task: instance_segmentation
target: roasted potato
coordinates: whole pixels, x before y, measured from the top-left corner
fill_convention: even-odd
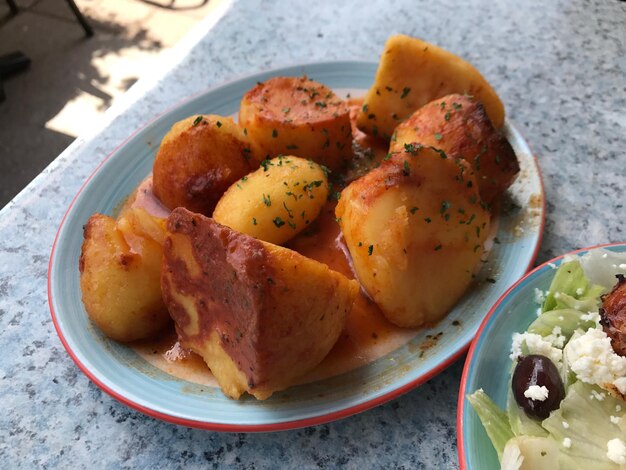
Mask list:
[[[178,208],[168,218],[162,273],[162,287],[164,299],[175,322],[183,345],[201,355],[215,376],[223,392],[230,397],[238,398],[246,391],[259,399],[266,399],[274,392],[287,388],[324,358],[338,339],[346,318],[359,291],[358,283],[330,269],[325,265],[287,249],[261,241],[223,226],[209,218]]]
[[[391,322],[402,327],[414,327],[439,321],[458,300],[469,285],[483,251],[483,243],[489,231],[489,213],[481,206],[475,178],[467,162],[453,159],[436,150],[414,146],[406,151],[393,155],[379,167],[353,182],[343,190],[335,212],[361,284]]]
[[[87,223],[84,230],[84,239],[79,264],[82,299],[86,310],[90,318],[104,334],[113,339],[124,342],[147,338],[156,334],[171,321],[161,295],[160,280],[162,245],[165,234],[165,220],[153,218],[140,208],[129,209],[118,222],[106,215],[94,214]]]
[[[236,182],[226,192],[216,206],[213,217],[218,223],[265,241],[281,245],[298,234],[317,218],[327,198],[329,189],[326,175],[322,167],[316,163],[292,156],[286,156],[264,161],[259,169]]]
[[[258,85],[246,93],[241,102],[239,117],[239,123],[253,142],[263,151],[266,159],[281,155],[294,155],[312,160],[334,170],[341,168],[352,157],[352,137],[348,107],[345,102],[337,97],[332,90],[321,84],[303,77],[276,77]]]
[[[357,118],[359,128],[370,134],[379,135],[389,139],[397,125],[420,107],[433,100],[452,93],[470,94],[483,104],[489,117],[496,128],[500,128],[504,122],[504,107],[496,93],[480,73],[469,63],[457,56],[432,44],[403,35],[397,35],[389,38],[385,46],[376,74],[374,83],[365,96],[363,107]]]
[[[190,117],[175,124],[162,141],[154,162],[153,177],[154,193],[170,210],[180,206],[210,216],[217,202],[228,187],[253,169],[251,162],[254,153],[251,145],[242,131],[231,118],[212,115],[199,115]]]
[[[489,204],[512,183],[519,171],[519,164],[511,146],[498,130],[494,129],[481,103],[468,96],[455,94],[442,97],[427,104],[419,109],[397,127],[390,145],[390,151],[395,152],[402,151],[405,145],[416,143],[441,149],[449,156],[455,158],[462,158],[468,162],[475,173],[482,200]]]

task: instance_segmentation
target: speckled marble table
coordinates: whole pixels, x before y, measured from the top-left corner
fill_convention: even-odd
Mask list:
[[[381,407],[341,421],[306,429],[270,434],[222,434],[178,427],[149,418],[122,405],[95,387],[68,358],[53,328],[47,304],[46,275],[50,247],[63,214],[79,187],[100,161],[142,123],[186,97],[235,76],[298,62],[346,58],[376,60],[388,35],[401,32],[434,42],[472,61],[492,83],[508,107],[508,114],[533,147],[543,170],[548,204],[547,223],[538,262],[572,249],[592,244],[626,240],[623,190],[626,185],[626,3],[615,0],[569,0],[513,2],[509,0],[424,1],[420,0],[334,1],[239,1],[223,4],[214,17],[208,18],[163,60],[159,74],[144,78],[109,112],[107,125],[93,134],[78,139],[0,213],[0,468],[162,468],[226,466],[238,468],[317,467],[457,468],[455,426],[456,403],[462,360],[419,388]]]

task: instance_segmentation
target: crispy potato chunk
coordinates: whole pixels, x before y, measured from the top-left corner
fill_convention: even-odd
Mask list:
[[[466,162],[446,157],[431,148],[421,148],[395,155],[381,165],[345,188],[336,208],[336,213],[357,274],[361,284],[391,322],[402,327],[414,327],[439,321],[458,300],[467,288],[483,251],[482,246],[489,230],[489,213],[480,206],[475,178]]]
[[[211,215],[216,203],[229,186],[252,170],[250,162],[253,153],[251,146],[243,132],[231,118],[212,115],[190,117],[175,124],[164,138],[156,156],[153,169],[153,187],[155,195],[170,209],[185,207],[193,211]]]
[[[402,35],[395,35],[388,39],[380,61],[373,85],[365,96],[363,107],[357,119],[358,127],[370,134],[377,134],[389,139],[397,125],[420,107],[433,100],[452,93],[464,93],[474,96],[484,105],[489,117],[496,128],[500,128],[504,122],[504,106],[495,92],[482,75],[469,63],[457,56],[428,42]]]
[[[612,347],[616,354],[626,357],[626,278],[622,275],[617,275],[618,282],[613,288],[610,293],[605,294],[602,298],[602,306],[600,310],[601,320],[601,324],[605,333],[611,338]]]
[[[328,196],[328,184],[326,175],[320,165],[297,157],[287,156],[264,161],[262,167],[238,181],[229,188],[217,204],[213,216],[214,220],[235,230],[265,241],[281,245],[298,234],[317,218]]]
[[[295,252],[234,231],[206,217],[178,207],[168,219],[162,274],[162,288],[165,301],[174,320],[183,345],[201,355],[215,376],[225,394],[238,399],[245,391],[260,399],[265,399],[275,392],[287,388],[324,358],[338,339],[359,290],[357,282],[329,269],[326,265],[305,257]]]
[[[474,99],[465,95],[452,94],[433,101],[419,109],[397,127],[390,145],[390,151],[395,152],[404,150],[405,145],[414,143],[439,148],[449,156],[455,158],[462,158],[469,163],[476,175],[481,198],[489,204],[511,184],[519,171],[519,164],[511,146],[498,130],[494,129],[482,105]]]
[[[333,170],[341,168],[352,157],[352,137],[348,107],[345,102],[337,97],[332,90],[321,84],[303,77],[276,77],[258,85],[246,93],[241,101],[239,121],[253,142],[259,146],[267,159],[281,154],[286,155],[294,155],[310,159]]]
[[[87,223],[84,230],[84,239],[79,264],[82,299],[89,317],[105,335],[113,339],[124,342],[147,338],[156,334],[171,320],[161,296],[160,275],[163,242],[165,234],[165,220],[153,218],[141,209],[129,209],[117,223],[111,218],[101,214],[94,214]]]

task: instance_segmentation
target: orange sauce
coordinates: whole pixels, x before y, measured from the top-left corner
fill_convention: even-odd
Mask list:
[[[371,362],[402,346],[415,336],[418,330],[401,328],[388,322],[374,302],[362,290],[347,320],[341,336],[326,358],[303,378],[300,383],[312,382],[344,373]],[[310,229],[300,234],[288,243],[287,247],[311,258],[326,264],[332,269],[345,275],[351,279],[355,278],[349,253],[344,243],[339,226],[335,220],[334,209],[336,203],[330,201],[324,208]],[[158,339],[137,342],[132,345],[133,349],[150,364],[171,375],[188,381],[216,387],[217,383],[200,356],[181,348],[173,328]],[[152,179],[148,176],[130,197],[121,210],[130,207],[141,207],[155,216],[166,217],[168,212],[152,193]]]

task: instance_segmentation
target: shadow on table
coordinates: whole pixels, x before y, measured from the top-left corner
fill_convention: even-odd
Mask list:
[[[0,24],[0,55],[19,50],[31,59],[30,70],[4,80],[6,99],[0,103],[0,209],[69,145],[75,137],[59,129],[51,129],[46,124],[77,96],[86,94],[90,104],[102,112],[112,104],[113,96],[105,90],[111,79],[104,57],[122,56],[129,51],[158,51],[162,49],[161,42],[151,38],[149,31],[139,24],[126,25],[116,19],[104,20],[87,15],[87,19],[95,31],[95,37],[88,38],[65,4],[65,0],[22,0],[18,14]],[[118,85],[122,93],[136,81],[138,77],[128,76]],[[8,5],[0,0],[0,19],[10,15]],[[82,119],[79,112],[76,119]]]

